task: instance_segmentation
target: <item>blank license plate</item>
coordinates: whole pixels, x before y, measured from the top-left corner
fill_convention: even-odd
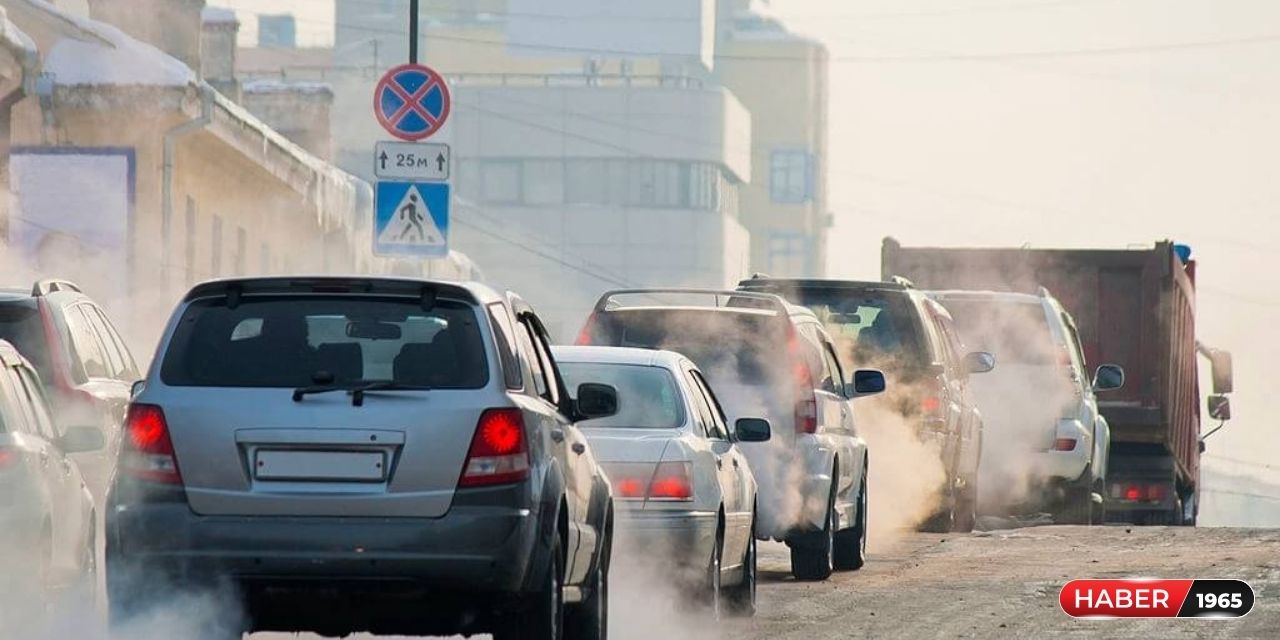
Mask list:
[[[269,480],[325,480],[380,481],[386,478],[385,454],[376,452],[289,451],[274,451],[266,450],[257,452],[255,462],[255,478]]]

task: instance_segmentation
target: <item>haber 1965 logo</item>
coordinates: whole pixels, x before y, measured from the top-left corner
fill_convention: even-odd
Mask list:
[[[1071,580],[1062,589],[1059,596],[1060,605],[1064,612],[1073,617],[1082,618],[1233,618],[1246,615],[1253,607],[1255,595],[1251,587],[1243,581],[1221,579],[1201,580],[1175,579],[1171,580],[1145,579],[1087,580]]]

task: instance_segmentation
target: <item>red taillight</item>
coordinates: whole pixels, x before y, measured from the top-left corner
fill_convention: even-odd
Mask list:
[[[15,465],[20,457],[18,455],[13,449],[5,447],[0,447],[0,470],[3,470]]]
[[[794,406],[795,434],[811,434],[817,431],[817,400],[812,373],[805,359],[800,343],[800,338],[794,327],[788,323],[786,335],[788,357],[791,363],[792,380],[799,398]]]
[[[935,396],[925,396],[921,402],[921,411],[926,414],[938,414],[941,408],[941,401],[939,397]]]
[[[1136,501],[1142,499],[1142,491],[1140,487],[1135,485],[1129,485],[1124,492],[1124,499],[1130,501]]]
[[[1167,490],[1164,484],[1152,484],[1147,486],[1146,497],[1148,501],[1163,501],[1167,494]]]
[[[796,403],[795,410],[795,427],[796,433],[800,434],[804,433],[811,434],[816,432],[817,428],[817,406],[816,397],[811,399],[801,400]]]
[[[1112,497],[1120,497],[1127,501],[1136,502],[1140,501],[1151,502],[1162,502],[1168,494],[1168,487],[1162,483],[1136,484],[1113,485]]]
[[[1057,438],[1055,440],[1053,450],[1058,451],[1065,452],[1074,450],[1076,446],[1077,440],[1073,438]]]
[[[125,441],[121,457],[120,468],[123,473],[139,479],[168,484],[178,484],[182,482],[164,413],[159,406],[145,404],[130,404],[125,424]]]
[[[615,497],[624,498],[645,498],[645,485],[644,481],[638,478],[623,478],[614,483],[614,489]]]
[[[691,465],[687,462],[661,462],[657,467],[649,487],[648,495],[649,499],[658,500],[692,500],[693,494],[691,471]]]
[[[593,311],[580,331],[575,342],[576,345],[586,346],[592,344],[593,333],[592,328],[596,321],[597,314]]]
[[[529,457],[522,413],[519,409],[509,408],[484,410],[478,422],[459,483],[461,487],[481,486],[519,482],[529,477]]]

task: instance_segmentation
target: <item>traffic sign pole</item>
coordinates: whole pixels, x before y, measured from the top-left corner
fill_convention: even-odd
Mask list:
[[[419,21],[420,17],[419,10],[419,0],[410,0],[409,43],[409,64],[418,64],[419,28]]]

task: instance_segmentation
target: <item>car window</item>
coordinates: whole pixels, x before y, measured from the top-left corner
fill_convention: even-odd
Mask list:
[[[14,367],[4,366],[0,368],[0,423],[0,433],[11,432],[17,432],[28,433],[32,432],[27,423],[27,415],[21,407],[23,395],[19,385]]]
[[[709,406],[702,397],[698,381],[691,371],[687,369],[682,372],[691,395],[690,400],[694,413],[694,421],[696,425],[696,431],[705,437],[710,438],[715,437],[714,420]]]
[[[96,306],[89,305],[84,308],[98,319],[97,326],[104,341],[114,348],[120,359],[122,366],[117,375],[117,379],[127,382],[131,382],[139,377],[136,364],[129,349],[123,339],[107,317],[104,311]]]
[[[834,348],[832,344],[824,341],[823,356],[825,367],[831,380],[830,389],[825,389],[834,393],[841,394],[845,379],[839,363],[834,353]]]
[[[568,388],[573,389],[584,383],[597,383],[611,385],[617,390],[619,400],[618,413],[612,416],[582,421],[579,426],[590,427],[618,427],[672,429],[681,426],[684,422],[685,413],[674,376],[666,368],[644,365],[601,363],[560,362],[559,367]]]
[[[1061,316],[1063,323],[1067,331],[1067,338],[1070,343],[1069,348],[1080,371],[1085,371],[1087,367],[1087,361],[1083,352],[1077,328],[1072,319],[1064,312]]]
[[[90,378],[105,378],[110,377],[107,358],[103,351],[101,344],[95,332],[77,305],[67,310],[65,318],[71,341],[71,347],[76,359],[82,363],[84,374]]]
[[[554,374],[554,368],[546,348],[531,320],[528,316],[522,316],[520,320],[520,331],[526,353],[534,373],[535,385],[538,395],[553,404],[559,406],[559,392]]]
[[[501,303],[491,303],[488,309],[503,370],[504,381],[508,389],[516,390],[524,388],[523,375],[520,362],[515,352],[514,328],[511,323],[506,307]]]
[[[880,368],[888,370],[915,369],[927,363],[921,363],[927,347],[915,318],[918,314],[910,297],[901,291],[869,290],[850,290],[837,288],[800,286],[786,289],[786,297],[812,310],[833,340],[839,361],[851,369],[857,366]]]
[[[554,358],[551,353],[551,341],[547,332],[540,319],[536,316],[530,313],[527,319],[534,338],[534,345],[546,373],[549,390],[551,394],[550,401],[559,407],[562,399],[564,387]]]
[[[342,386],[381,381],[437,389],[479,389],[488,383],[487,353],[473,306],[452,300],[439,300],[427,311],[420,301],[397,297],[311,295],[307,296],[247,296],[231,309],[224,298],[200,299],[188,305],[162,358],[161,379],[170,386],[274,387],[296,388],[330,381]]]
[[[819,352],[821,341],[818,326],[812,323],[797,323],[798,332],[803,341],[801,354],[809,371],[811,379],[815,385],[822,387],[824,383],[823,379],[826,374],[822,358]]]
[[[973,349],[994,354],[999,366],[1011,364],[1044,366],[1057,363],[1062,349],[1053,338],[1043,306],[1040,301],[1020,302],[1006,302],[977,299],[953,299],[943,301],[955,322],[955,326],[964,343]]]
[[[521,354],[530,367],[535,393],[544,398],[549,398],[547,379],[533,345],[533,341],[528,326],[521,319],[516,329],[516,340]]]
[[[110,333],[95,310],[87,304],[74,305],[70,313],[80,313],[80,318],[90,329],[96,338],[100,351],[105,357],[108,377],[115,379],[123,379],[125,371],[124,357],[120,352],[118,346],[110,340]]]
[[[727,424],[727,419],[719,403],[706,380],[699,371],[690,371],[697,384],[697,391],[710,412],[712,429],[709,436],[716,439],[725,440],[730,440]]]
[[[959,367],[964,354],[964,349],[959,338],[951,317],[946,312],[936,312],[935,319],[939,328],[939,332],[943,340],[950,361],[954,367]]]
[[[35,367],[44,381],[51,381],[53,375],[44,323],[38,307],[35,303],[15,303],[0,305],[0,338],[8,341]]]
[[[37,432],[47,440],[54,441],[60,436],[60,431],[51,417],[48,410],[48,406],[43,389],[36,376],[32,370],[22,366],[18,366],[13,369],[17,374],[16,379],[25,396],[28,413]]]

